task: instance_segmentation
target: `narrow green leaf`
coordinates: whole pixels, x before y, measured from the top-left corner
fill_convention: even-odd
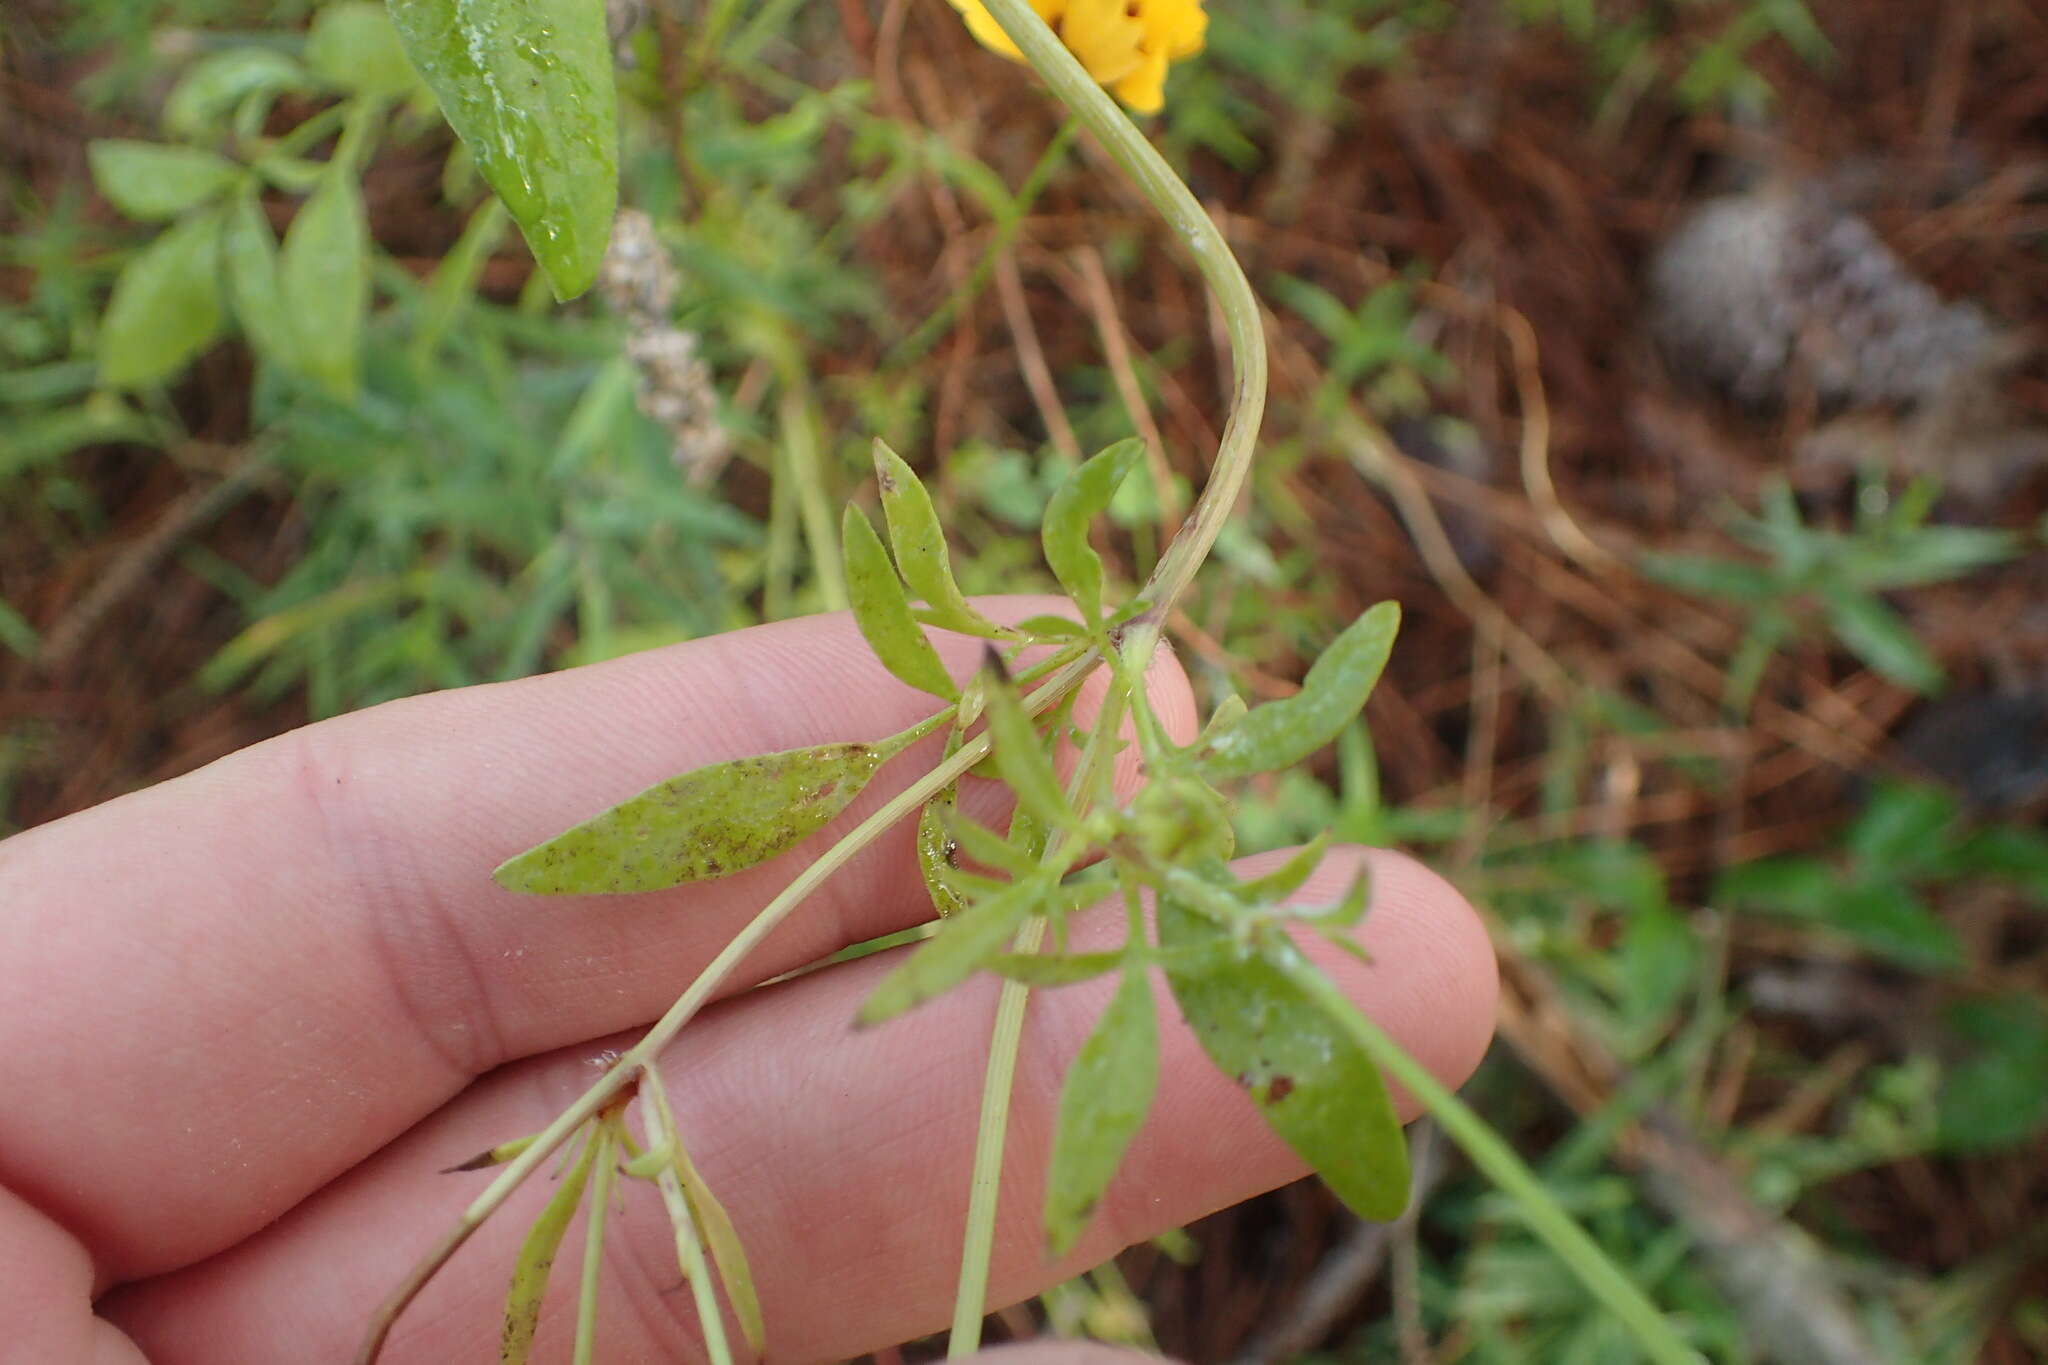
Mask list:
[[[695,1167],[678,1139],[673,1144],[675,1170],[682,1185],[693,1220],[712,1257],[742,1331],[757,1357],[765,1353],[765,1324],[752,1272],[741,1240],[727,1212]]]
[[[107,201],[129,218],[148,221],[168,220],[224,192],[242,173],[239,166],[216,153],[199,148],[119,139],[95,141],[88,146],[88,164],[97,189]]]
[[[1116,491],[1143,452],[1143,442],[1135,437],[1111,445],[1077,467],[1054,493],[1047,506],[1042,531],[1043,548],[1047,563],[1089,623],[1101,616],[1103,565],[1088,540],[1091,523],[1104,512]]]
[[[361,194],[351,166],[338,155],[287,230],[279,261],[280,288],[293,332],[292,352],[301,371],[340,400],[352,401],[359,387],[363,322],[369,302],[369,233]]]
[[[1298,695],[1250,709],[1237,723],[1217,732],[1201,750],[1205,775],[1217,781],[1293,766],[1332,740],[1361,711],[1385,665],[1400,625],[1399,604],[1383,602],[1368,610],[1335,639],[1311,667]]]
[[[484,269],[502,237],[507,215],[503,202],[493,196],[484,200],[471,215],[464,231],[438,264],[422,295],[411,348],[416,357],[430,356],[473,300]]]
[[[1127,970],[1114,996],[1069,1069],[1062,1090],[1048,1175],[1045,1218],[1049,1249],[1056,1255],[1068,1251],[1085,1227],[1151,1107],[1158,1076],[1158,1023],[1148,972],[1142,966]]]
[[[617,129],[616,88],[604,6],[584,0],[407,0],[390,11],[407,54],[435,94],[449,123],[470,149],[483,178],[506,203],[560,299],[581,294],[594,281],[608,243],[617,199]]]
[[[1017,623],[1015,629],[1017,633],[1041,639],[1056,640],[1070,640],[1079,638],[1087,634],[1087,626],[1068,617],[1046,614],[1031,616]]]
[[[987,652],[983,673],[987,695],[985,711],[993,747],[992,757],[1004,781],[1011,787],[1021,809],[1050,829],[1070,825],[1073,817],[1047,749],[1047,742],[1039,736],[998,655],[991,649]]]
[[[1081,983],[1114,971],[1127,962],[1127,955],[1121,951],[1078,954],[1000,954],[988,962],[988,969],[1007,979],[1034,987],[1054,987]]]
[[[419,76],[409,61],[384,4],[371,0],[339,0],[320,9],[308,31],[304,57],[311,70],[332,85],[361,94],[384,97],[402,96],[419,85]]]
[[[949,818],[948,829],[962,852],[980,864],[1019,876],[1027,875],[1035,865],[1036,860],[1029,850],[955,811]]]
[[[293,326],[286,311],[279,272],[277,239],[253,189],[237,196],[227,211],[221,246],[228,295],[236,317],[253,350],[263,359],[290,368],[297,368]]]
[[[502,1365],[524,1365],[529,1359],[548,1280],[562,1240],[582,1199],[597,1144],[594,1138],[588,1140],[530,1230],[518,1256],[507,1298],[500,1359]]]
[[[882,505],[896,562],[912,591],[925,600],[927,621],[943,628],[996,639],[1012,634],[977,612],[961,593],[951,569],[949,550],[929,492],[904,460],[878,437],[872,447]]]
[[[949,701],[958,699],[959,691],[912,613],[902,582],[874,528],[859,508],[848,504],[842,518],[843,557],[848,597],[858,626],[880,662],[904,682]]]
[[[1872,595],[1844,589],[1825,592],[1828,624],[1843,644],[1867,665],[1889,679],[1918,693],[1938,692],[1945,680],[1941,669],[1901,616]]]
[[[170,377],[215,340],[221,330],[222,316],[218,276],[221,217],[217,211],[203,211],[175,223],[126,263],[115,283],[102,323],[98,344],[100,382],[111,387],[138,387]]]
[[[238,46],[202,57],[185,72],[164,102],[163,123],[167,131],[180,138],[196,140],[223,130],[230,116],[254,97],[268,97],[281,91],[310,89],[312,84],[303,68],[287,54],[267,47]]]
[[[40,647],[40,636],[28,620],[23,616],[4,599],[0,599],[0,644],[25,659],[33,658]]]
[[[1157,918],[1169,982],[1189,1025],[1218,1069],[1244,1086],[1273,1129],[1314,1168],[1339,1199],[1364,1219],[1386,1220],[1397,1216],[1409,1198],[1409,1169],[1402,1132],[1382,1078],[1367,1054],[1281,967],[1259,955],[1213,951],[1229,944],[1228,932],[1204,916],[1162,896]],[[1271,951],[1298,952],[1289,943]]]
[[[1260,877],[1244,883],[1242,889],[1247,900],[1253,903],[1278,904],[1286,901],[1304,884],[1320,864],[1330,845],[1331,835],[1327,830],[1319,833],[1278,868]]]
[[[659,889],[735,873],[784,853],[816,831],[853,800],[890,753],[864,743],[837,743],[715,763],[659,784],[499,866],[493,876],[506,889],[537,894],[627,893]]]
[[[861,1028],[885,1022],[957,985],[1003,950],[1026,918],[1050,894],[1045,884],[1037,879],[1012,883],[950,917],[934,936],[916,949],[875,988],[855,1017]]]

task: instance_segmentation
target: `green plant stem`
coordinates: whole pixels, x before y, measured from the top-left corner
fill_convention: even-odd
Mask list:
[[[1643,1293],[1557,1203],[1539,1179],[1496,1132],[1358,1008],[1330,979],[1297,951],[1288,950],[1274,958],[1292,980],[1346,1030],[1380,1069],[1417,1099],[1487,1179],[1515,1201],[1527,1226],[1569,1267],[1589,1292],[1630,1329],[1647,1358],[1659,1365],[1701,1365],[1702,1357],[1682,1340]]]
[[[1019,981],[1003,981],[991,1040],[980,1113],[966,1229],[947,1355],[948,1360],[973,1354],[979,1348],[981,1327],[985,1311],[1011,1097],[1030,988]],[[1018,932],[1012,951],[1021,955],[1037,953],[1047,922],[1035,917]]]
[[[1030,987],[1022,982],[1005,980],[1000,991],[984,1082],[961,1263],[948,1348],[948,1359],[974,1354],[979,1347],[981,1326],[985,1313],[1011,1101]],[[1088,744],[1067,785],[1069,802],[1082,813],[1097,786],[1110,780],[1110,761],[1129,698],[1129,688],[1120,673],[1106,696]],[[1047,921],[1035,917],[1020,929],[1011,950],[1018,955],[1036,954],[1042,942]],[[1041,862],[1056,862],[1069,835],[1060,830],[1050,837]]]
[[[701,1009],[730,974],[790,913],[859,851],[981,761],[990,750],[990,741],[986,734],[974,738],[862,822],[808,865],[717,954],[657,1023],[598,1080],[533,1139],[472,1202],[452,1228],[412,1269],[374,1315],[355,1359],[357,1365],[372,1365],[400,1314],[434,1274],[541,1164],[611,1101],[634,1075],[651,1065],[679,1031]],[[1066,664],[1026,699],[1027,709],[1041,711],[1079,684],[1098,663],[1091,650]],[[922,727],[934,726],[941,716],[918,723]]]
[[[612,1129],[602,1121],[592,1139],[596,1145],[572,1357],[572,1365],[594,1365],[599,1281],[603,1258],[603,1240],[608,1221],[609,1207],[617,1166]]]
[[[831,508],[812,391],[799,363],[785,366],[778,426],[782,438],[783,458],[778,476],[792,478],[813,568],[827,610],[845,610],[848,603],[836,522]]]
[[[1083,126],[1092,132],[1191,250],[1199,270],[1222,307],[1233,352],[1235,371],[1229,414],[1207,485],[1190,517],[1157,564],[1142,591],[1149,621],[1163,620],[1174,600],[1187,587],[1232,511],[1249,472],[1265,401],[1267,361],[1257,300],[1220,231],[1168,165],[1024,0],[986,0],[988,11]],[[963,1357],[978,1348],[998,1201],[1001,1160],[1028,988],[1006,980],[999,1001],[984,1092],[969,1215],[948,1357]],[[1019,951],[1035,951],[1044,926],[1035,920],[1018,939]],[[1107,707],[1097,738],[1118,728]]]
[[[987,10],[1066,106],[1099,141],[1183,241],[1223,312],[1235,367],[1229,413],[1207,484],[1188,521],[1163,555],[1140,594],[1160,619],[1191,581],[1231,513],[1248,475],[1265,403],[1268,365],[1259,306],[1242,270],[1213,221],[1167,163],[1024,0],[984,0]]]

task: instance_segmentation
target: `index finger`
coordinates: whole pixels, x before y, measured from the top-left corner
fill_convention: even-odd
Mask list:
[[[0,845],[0,960],[37,989],[0,1002],[9,1094],[35,1098],[0,1110],[0,1182],[44,1210],[88,1246],[103,1282],[162,1272],[216,1251],[262,1226],[498,1064],[649,1021],[801,865],[802,852],[719,881],[623,898],[538,900],[497,889],[488,873],[502,859],[648,785],[710,761],[903,730],[935,707],[883,671],[846,615],[780,623],[541,678],[414,698],[304,729]],[[750,959],[736,988],[928,916],[903,827],[855,859]],[[930,765],[930,752],[898,759],[809,848],[865,817]],[[1173,670],[1154,677],[1155,704],[1181,729],[1193,714],[1184,681]],[[980,642],[938,636],[942,655],[964,675]],[[1052,608],[1046,599],[1002,602],[1012,619]]]

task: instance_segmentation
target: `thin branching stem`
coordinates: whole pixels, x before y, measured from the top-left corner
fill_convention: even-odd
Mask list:
[[[971,740],[866,819],[807,866],[721,950],[645,1036],[526,1146],[470,1205],[457,1222],[411,1270],[373,1316],[356,1357],[356,1365],[373,1365],[400,1314],[438,1270],[548,1157],[610,1103],[634,1077],[651,1064],[748,955],[806,899],[863,848],[968,771],[989,753],[990,741],[985,734]],[[1088,650],[1064,665],[1026,699],[1027,709],[1041,711],[1071,691],[1098,665],[1097,655]],[[919,725],[931,726],[941,717],[932,717]]]

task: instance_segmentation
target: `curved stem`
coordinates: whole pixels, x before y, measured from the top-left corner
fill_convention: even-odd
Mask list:
[[[1189,518],[1162,557],[1140,595],[1151,603],[1151,612],[1162,617],[1193,578],[1234,507],[1249,472],[1266,397],[1267,359],[1260,308],[1243,272],[1216,225],[1164,159],[1024,0],[984,0],[985,8],[1062,101],[1107,150],[1186,245],[1223,312],[1235,366],[1229,413],[1207,485]]]

